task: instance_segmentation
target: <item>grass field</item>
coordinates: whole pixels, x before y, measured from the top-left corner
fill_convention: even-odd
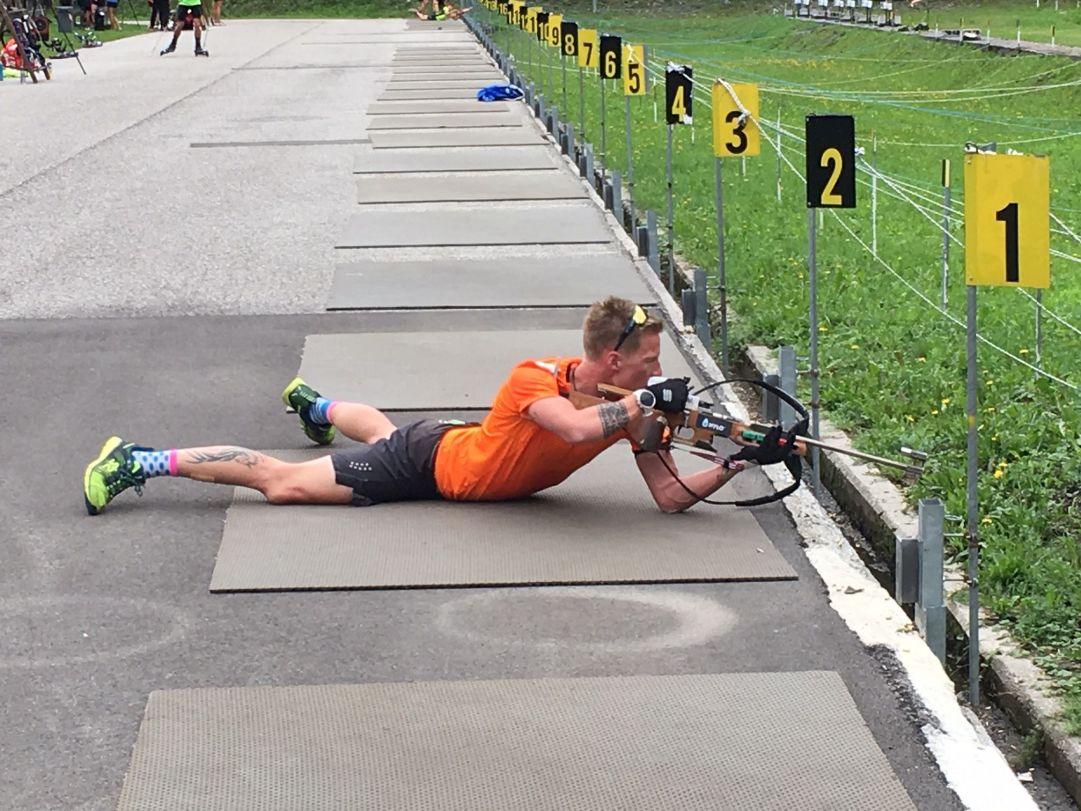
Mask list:
[[[940,161],[950,157],[954,168],[951,258],[946,313],[964,324],[962,146],[969,140],[1051,157],[1051,210],[1067,228],[1052,222],[1052,284],[1042,302],[1062,323],[1044,314],[1042,342],[1036,347],[1034,301],[1012,288],[981,288],[980,334],[1012,358],[986,345],[980,348],[981,575],[984,605],[1020,639],[1063,688],[1073,731],[1081,732],[1081,380],[1076,360],[1081,343],[1081,282],[1074,281],[1081,255],[1081,223],[1081,62],[1059,58],[991,54],[971,47],[928,42],[914,35],[799,22],[745,8],[660,18],[645,3],[642,12],[592,18],[588,2],[566,9],[578,22],[649,46],[652,60],[690,63],[701,83],[693,125],[675,128],[675,240],[680,256],[712,271],[716,268],[714,180],[708,89],[714,77],[760,84],[762,120],[783,128],[782,154],[803,172],[803,117],[809,113],[845,113],[856,118],[857,142],[886,178],[878,182],[877,258],[845,231],[843,225],[871,245],[870,174],[861,173],[858,209],[826,214],[817,240],[823,413],[870,451],[890,456],[903,444],[932,453],[924,479],[907,491],[910,498],[939,496],[953,515],[965,514],[965,341],[963,328],[939,311],[943,242]],[[724,162],[727,277],[730,305],[738,314],[729,343],[793,344],[805,355],[808,343],[807,243],[804,183],[787,164],[780,163],[781,199],[777,199],[778,157],[765,142],[760,157]],[[631,100],[636,201],[666,217],[664,90],[655,85],[648,96]],[[563,64],[520,31],[500,31],[497,37],[566,119],[579,124],[578,69],[567,67],[565,105]],[[606,93],[607,165],[625,172],[624,100],[615,82]],[[599,80],[585,79],[585,135],[598,148],[601,138]],[[964,540],[953,538],[953,558],[965,563]],[[1022,360],[1062,380],[1061,384],[1027,368]],[[1005,13],[1005,7],[987,5],[979,14]],[[1081,40],[1081,24],[1063,32]]]

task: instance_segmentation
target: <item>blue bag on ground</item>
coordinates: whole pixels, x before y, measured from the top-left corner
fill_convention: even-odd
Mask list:
[[[477,91],[477,99],[483,102],[487,102],[518,99],[524,96],[523,91],[516,85],[506,85],[494,84],[485,87]]]

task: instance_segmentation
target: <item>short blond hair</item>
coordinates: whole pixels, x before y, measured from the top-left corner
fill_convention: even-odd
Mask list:
[[[615,296],[611,296],[601,301],[595,302],[590,308],[586,316],[583,328],[583,346],[586,357],[592,360],[598,359],[605,351],[614,349],[627,325],[633,316],[637,306],[633,301]],[[663,328],[662,322],[650,315],[644,325],[638,326],[628,334],[620,348],[633,352],[638,348],[642,334],[659,333]]]

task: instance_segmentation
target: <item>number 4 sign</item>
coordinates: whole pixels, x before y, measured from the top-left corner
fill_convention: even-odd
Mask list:
[[[1047,288],[1050,284],[1049,261],[1049,159],[1045,157],[975,153],[965,155],[965,260],[967,284]]]
[[[693,118],[693,68],[689,65],[680,65],[668,63],[666,70],[666,124],[682,124],[691,125]]]

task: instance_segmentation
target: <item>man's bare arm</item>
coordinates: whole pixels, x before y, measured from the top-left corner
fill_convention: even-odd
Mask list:
[[[740,464],[728,469],[719,465],[689,474],[680,474],[670,451],[660,451],[656,453],[641,453],[636,458],[639,470],[659,508],[666,513],[682,512],[718,490],[744,467]],[[670,472],[675,470],[684,486]],[[671,470],[665,467],[665,461]]]
[[[572,444],[587,442],[610,437],[641,416],[641,409],[632,395],[613,402],[605,402],[579,410],[566,397],[554,396],[535,401],[528,409],[528,416],[543,427]]]

